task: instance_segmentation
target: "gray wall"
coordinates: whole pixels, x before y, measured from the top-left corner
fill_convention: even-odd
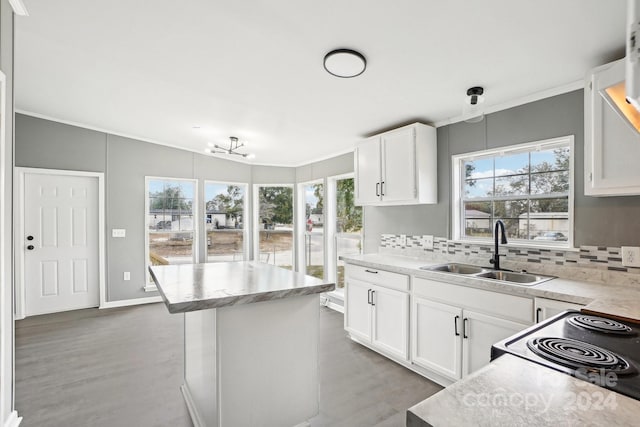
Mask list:
[[[450,210],[451,156],[468,152],[569,135],[575,135],[575,200],[574,204],[575,226],[575,246],[588,245],[611,246],[631,245],[640,247],[640,196],[614,197],[588,197],[584,195],[584,140],[583,91],[579,90],[487,115],[482,122],[473,124],[461,122],[438,128],[438,203],[434,205],[391,207],[366,207],[365,212],[365,253],[377,252],[380,233],[405,234],[431,234],[444,237],[451,237]]]
[[[12,195],[13,129],[13,77],[14,17],[12,8],[6,0],[0,0],[0,67],[6,78],[6,94],[5,127],[0,129],[4,137],[4,145],[0,151],[0,161],[2,165],[3,200],[0,207],[4,217],[4,222],[0,231],[2,242],[0,253],[2,260],[0,295],[0,343],[5,350],[4,356],[0,361],[0,420],[0,425],[6,425],[7,419],[13,410],[14,406],[13,365],[14,342],[13,299],[12,237],[13,230],[12,217]]]
[[[249,165],[186,151],[49,121],[21,114],[16,114],[16,134],[15,165],[19,167],[30,167],[101,172],[105,173],[106,206],[105,221],[106,231],[107,301],[113,301],[152,296],[158,294],[144,292],[145,276],[145,176],[154,176],[197,179],[199,195],[198,213],[204,210],[204,180],[252,183],[253,168]],[[261,181],[275,183],[293,183],[295,179],[295,168],[279,168],[257,167],[257,174]],[[111,238],[111,228],[123,228],[127,230],[127,238]],[[204,261],[206,255],[205,238],[198,242],[199,261]],[[131,281],[123,281],[123,271],[131,271]]]

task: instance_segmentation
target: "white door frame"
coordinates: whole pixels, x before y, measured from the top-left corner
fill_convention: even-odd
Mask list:
[[[24,220],[25,208],[24,183],[26,174],[37,174],[84,177],[94,177],[98,179],[98,259],[99,297],[99,307],[103,308],[106,301],[105,276],[105,206],[104,173],[98,172],[75,171],[21,167],[14,167],[14,223],[16,234],[24,237]],[[24,280],[24,252],[22,248],[23,238],[16,238],[14,242],[15,268],[15,320],[24,319],[26,314],[26,300],[25,296],[26,290]]]

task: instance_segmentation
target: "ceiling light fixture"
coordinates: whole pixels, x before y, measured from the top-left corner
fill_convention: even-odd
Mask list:
[[[334,76],[342,78],[350,78],[355,77],[363,73],[366,68],[366,58],[360,53],[350,49],[336,49],[326,54],[324,58],[324,67],[327,72]]]
[[[218,150],[205,149],[205,151],[213,154],[218,153],[233,155],[237,155],[241,156],[245,158],[253,158],[254,156],[249,153],[241,153],[236,150],[244,146],[244,143],[239,143],[238,138],[234,136],[230,137],[230,142],[228,147],[224,147],[217,144],[212,145]]]

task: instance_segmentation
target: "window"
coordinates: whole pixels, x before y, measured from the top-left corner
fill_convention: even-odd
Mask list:
[[[205,181],[205,190],[204,219],[207,242],[207,262],[238,261],[245,260],[246,256],[245,220],[246,216],[246,184],[224,183],[211,182]]]
[[[342,176],[340,177],[333,177],[329,181],[330,196],[332,200],[332,216],[332,228],[333,240],[335,247],[332,263],[335,268],[336,292],[342,294],[344,287],[344,262],[338,259],[343,255],[354,255],[362,253],[362,235],[363,213],[362,206],[354,206],[354,178],[351,176]]]
[[[256,247],[258,252],[256,259],[260,261],[286,268],[293,269],[293,186],[276,185],[268,186],[256,185],[255,198],[256,213],[257,243]]]
[[[195,263],[195,221],[193,208],[196,204],[196,180],[146,177],[146,184],[147,201],[146,205],[147,217],[146,238],[147,260],[150,265]]]
[[[521,242],[568,247],[572,246],[573,224],[573,136],[462,155],[453,157],[453,209],[454,239],[479,240],[491,238],[496,219],[504,220],[510,242]]]
[[[325,224],[324,201],[324,184],[322,181],[299,184],[299,203],[301,203],[303,209],[299,217],[304,219],[303,223],[299,225],[299,237],[300,235],[299,247],[301,247],[299,265],[303,267],[299,270],[305,274],[324,279],[325,269],[325,235],[324,230]]]

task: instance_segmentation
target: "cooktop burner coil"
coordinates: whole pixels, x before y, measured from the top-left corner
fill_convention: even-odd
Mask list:
[[[588,343],[567,338],[553,337],[536,337],[527,341],[527,345],[530,350],[539,356],[543,358],[573,369],[603,369],[607,372],[612,372],[622,375],[636,373],[636,369],[623,358],[617,354],[608,350]]]
[[[593,331],[611,334],[633,336],[637,334],[631,327],[611,319],[595,316],[581,314],[570,317],[567,321],[572,325]]]

